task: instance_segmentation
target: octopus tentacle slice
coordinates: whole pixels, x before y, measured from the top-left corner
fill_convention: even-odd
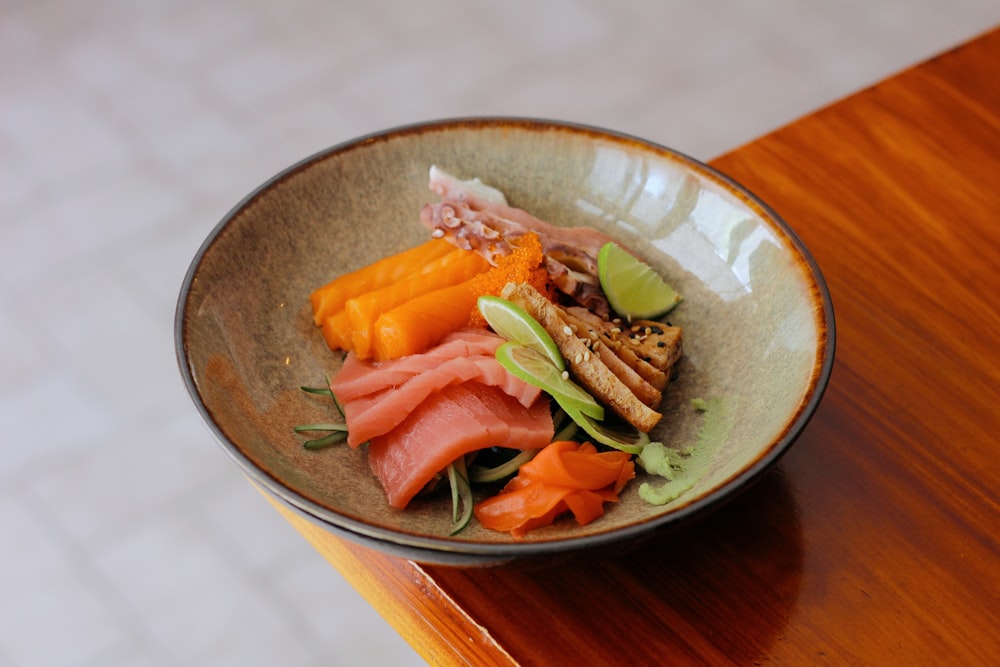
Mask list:
[[[421,222],[431,230],[434,236],[447,239],[458,247],[478,252],[495,265],[495,256],[509,254],[518,238],[531,231],[539,237],[545,257],[545,267],[557,288],[577,303],[599,314],[608,314],[609,307],[599,287],[597,256],[601,247],[613,239],[589,227],[560,227],[541,220],[523,210],[510,206],[502,192],[476,179],[461,180],[433,165],[430,170],[430,189],[440,197],[440,201],[425,205],[421,212]]]

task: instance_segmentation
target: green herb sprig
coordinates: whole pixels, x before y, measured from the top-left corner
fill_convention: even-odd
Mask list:
[[[345,423],[331,422],[296,425],[294,429],[295,433],[312,432],[327,432],[325,436],[304,441],[303,448],[312,451],[324,449],[346,440],[348,436],[348,430]],[[331,399],[342,419],[345,419],[344,411],[331,390],[327,381],[327,387],[299,387],[302,391],[311,394],[327,397]]]

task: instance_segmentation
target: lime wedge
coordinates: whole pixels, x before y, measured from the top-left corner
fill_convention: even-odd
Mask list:
[[[531,348],[509,341],[500,345],[495,354],[497,360],[504,368],[517,377],[549,394],[567,413],[582,414],[601,421],[604,417],[604,410],[591,395],[563,374],[547,357]]]
[[[530,315],[522,308],[516,304],[500,297],[487,295],[479,297],[477,303],[478,309],[494,331],[507,340],[527,347],[545,356],[560,372],[565,370],[564,360],[558,347],[546,330]]]
[[[652,268],[629,253],[616,244],[610,242],[603,245],[598,255],[598,269],[600,284],[613,309],[621,316],[636,319],[652,319],[660,317],[674,308],[681,300],[681,296],[656,273]]]

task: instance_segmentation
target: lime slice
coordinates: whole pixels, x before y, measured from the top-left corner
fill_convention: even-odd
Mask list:
[[[593,418],[591,416],[564,406],[567,415],[592,438],[600,443],[631,454],[639,454],[650,440],[649,435],[626,423],[619,425],[611,426]]]
[[[485,295],[478,298],[477,305],[480,312],[496,333],[507,340],[527,347],[547,357],[561,373],[565,369],[564,360],[558,347],[546,330],[530,315],[522,308],[513,302],[494,296]]]
[[[568,413],[583,414],[598,420],[604,419],[604,410],[592,396],[567,377],[544,355],[526,346],[508,341],[500,345],[495,354],[497,360],[504,368],[517,377],[549,394]]]
[[[598,255],[598,269],[600,284],[613,309],[621,316],[636,319],[652,319],[660,317],[674,308],[681,300],[681,296],[650,267],[616,244],[608,242],[602,247]]]

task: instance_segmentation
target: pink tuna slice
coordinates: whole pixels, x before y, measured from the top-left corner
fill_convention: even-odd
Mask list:
[[[377,392],[343,403],[348,431],[348,444],[355,448],[374,437],[387,433],[398,425],[425,400],[447,387],[459,384],[472,382],[497,387],[514,398],[524,407],[531,406],[540,394],[540,390],[512,375],[497,362],[494,356],[479,355],[474,357],[458,357],[446,360],[427,359],[428,368],[398,386],[391,386]]]
[[[504,339],[486,330],[456,332],[448,335],[439,345],[423,353],[383,362],[362,361],[352,353],[348,354],[341,369],[330,382],[330,388],[342,404],[402,384],[417,375],[451,358],[493,355]]]
[[[388,433],[372,438],[368,449],[368,459],[371,468],[385,490],[390,506],[402,510],[440,472],[449,464],[468,453],[493,446],[516,449],[540,449],[550,442],[555,432],[547,400],[539,400],[527,408],[498,388],[475,383],[465,383],[448,387],[425,400],[397,427]]]

